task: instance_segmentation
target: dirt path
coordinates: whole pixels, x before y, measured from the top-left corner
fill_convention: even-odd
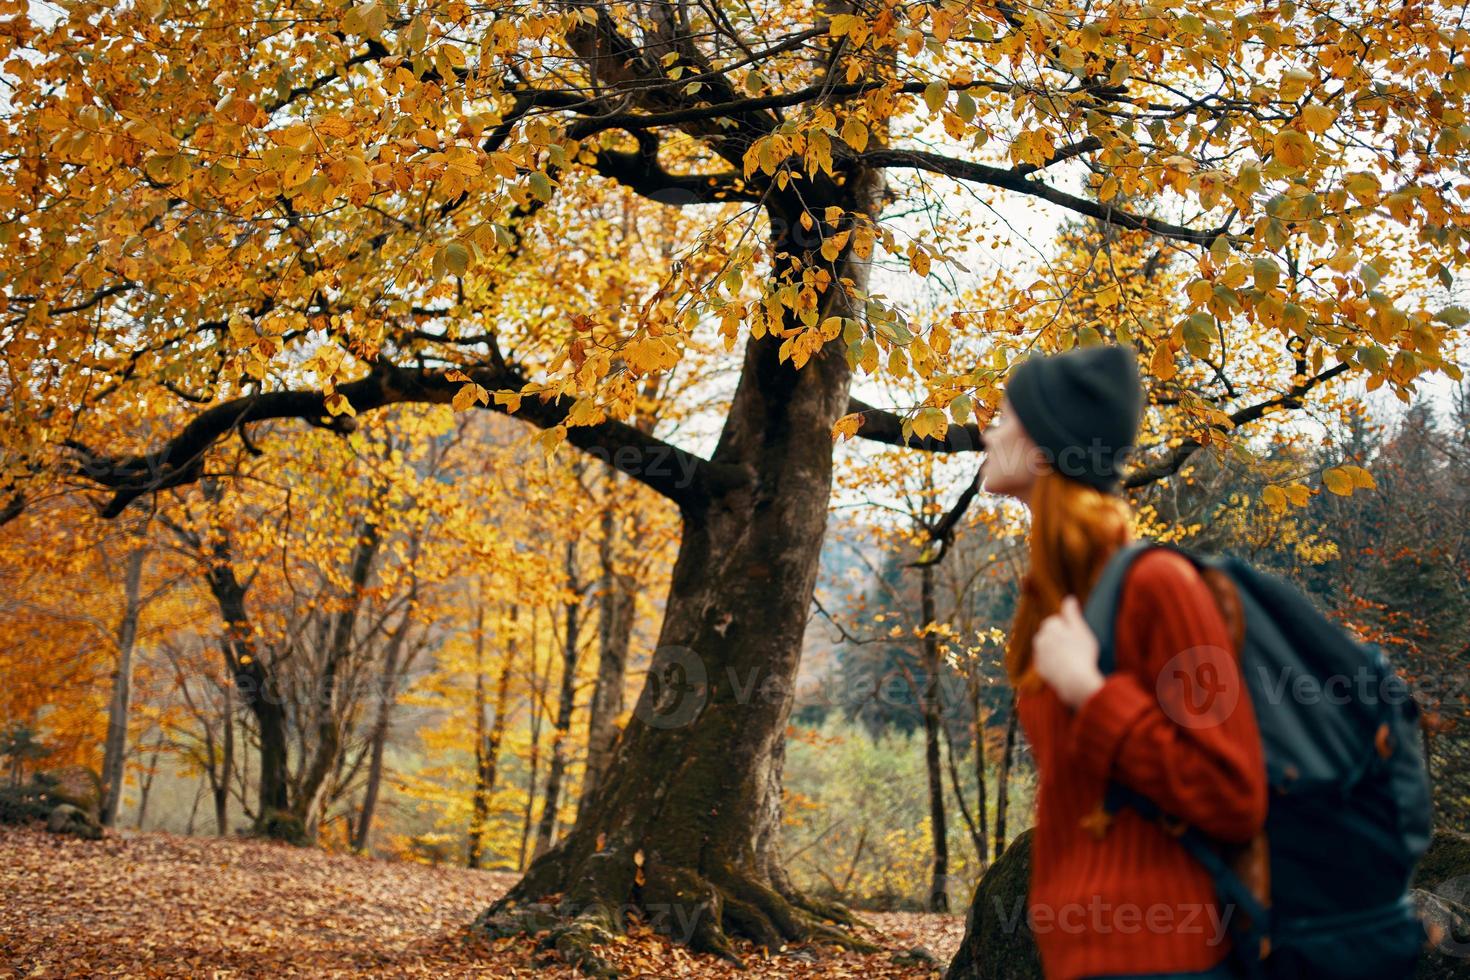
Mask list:
[[[507,940],[492,946],[466,940],[465,924],[515,880],[515,875],[375,860],[236,839],[190,838],[161,834],[120,834],[95,843],[38,832],[0,827],[0,977],[508,977],[576,977],[574,970],[539,958],[530,940]],[[747,973],[708,957],[698,957],[645,931],[617,944],[610,952],[628,977],[795,977],[932,978],[935,970],[895,964],[890,953],[866,955],[802,949],[768,957],[746,947]],[[922,944],[945,962],[959,942],[963,916],[868,913],[877,931],[866,934],[895,951]]]

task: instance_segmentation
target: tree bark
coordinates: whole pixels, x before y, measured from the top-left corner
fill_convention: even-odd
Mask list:
[[[553,731],[552,752],[533,858],[538,857],[550,848],[554,837],[562,784],[566,768],[566,750],[573,712],[580,626],[581,586],[577,578],[576,557],[576,538],[567,542],[565,560],[568,589],[576,596],[565,604],[565,634],[557,714]]]
[[[140,544],[128,552],[124,569],[124,607],[117,631],[117,660],[109,709],[102,778],[103,796],[100,818],[103,826],[114,826],[120,806],[125,774],[127,729],[130,711],[133,656],[142,604],[141,577],[148,549]]]
[[[224,628],[220,646],[229,678],[227,682],[227,719],[230,684],[255,721],[259,740],[259,767],[253,831],[258,834],[295,840],[301,836],[279,818],[289,814],[289,790],[287,718],[283,697],[274,669],[262,659],[247,607],[248,585],[240,580],[235,567],[233,548],[225,527],[213,527],[207,539],[195,530],[165,521],[181,542],[193,550],[204,564],[206,583],[216,602]],[[216,821],[224,828],[230,773],[227,756],[222,787],[215,787]],[[250,814],[246,789],[249,779],[249,753],[242,755],[240,800],[245,811]],[[205,500],[218,505],[225,488],[210,478],[201,484]],[[227,753],[232,752],[233,730],[227,721],[226,736]]]
[[[228,834],[228,813],[229,789],[233,764],[234,748],[233,687],[227,683],[222,686],[224,702],[221,717],[222,730],[221,737],[222,742],[219,779],[215,778],[211,768],[210,775],[217,833],[221,836]]]
[[[603,575],[598,599],[599,617],[599,663],[590,709],[586,767],[578,817],[609,766],[618,732],[617,722],[624,710],[624,692],[627,662],[635,620],[635,581],[622,569],[617,506],[611,500],[602,513],[602,538],[600,544],[600,559]],[[616,472],[609,472],[609,483],[616,486]]]
[[[273,673],[261,659],[246,605],[247,589],[235,573],[228,539],[222,534],[216,537],[206,576],[226,627],[222,648],[242,701],[255,719],[260,743],[257,804],[255,823],[257,831],[273,835],[279,815],[289,813],[288,776],[288,748],[285,711],[278,683]]]
[[[516,910],[559,894],[558,914],[570,920],[551,940],[568,960],[598,965],[591,945],[622,926],[622,910],[634,905],[659,929],[692,947],[736,958],[726,935],[735,931],[771,948],[817,936],[846,945],[865,945],[819,920],[852,921],[844,909],[801,896],[790,882],[778,854],[784,739],[825,528],[832,480],[832,425],[846,412],[851,374],[843,344],[828,342],[799,370],[779,357],[780,339],[769,335],[749,340],[731,409],[711,462],[743,466],[751,480],[711,492],[705,504],[682,506],[683,534],[648,678],[607,773],[567,837],[531,864],[522,880],[480,917],[479,926],[490,934],[524,933],[528,921]],[[876,215],[881,177],[859,170],[838,187],[819,180],[801,189],[818,228],[826,205]],[[768,207],[777,236],[769,250],[789,273],[792,255],[810,257],[813,245],[789,240],[804,207],[792,195],[774,193]],[[821,298],[815,320],[857,314],[856,302],[836,283]],[[834,270],[862,288],[867,282],[866,264],[847,251]]]
[[[947,885],[948,845],[941,762],[941,708],[939,696],[941,662],[937,636],[928,628],[935,622],[934,565],[925,563],[921,570],[921,615],[925,630],[922,645],[924,660],[924,688],[920,695],[925,734],[927,771],[933,856],[931,885],[926,905],[929,912],[948,912]]]
[[[384,755],[398,688],[399,661],[412,621],[410,614],[411,604],[388,642],[381,674],[381,681],[376,690],[378,701],[374,723],[370,736],[370,760],[359,817],[354,829],[350,845],[354,851],[363,852],[367,849],[384,769]]]
[[[337,765],[341,751],[345,709],[341,702],[339,679],[354,650],[354,632],[362,601],[382,540],[381,528],[370,518],[364,518],[358,527],[350,564],[346,605],[330,618],[326,647],[313,701],[316,739],[310,762],[302,776],[293,809],[309,842],[316,839],[333,788],[331,775]]]
[[[524,871],[527,865],[527,853],[533,818],[534,804],[539,776],[540,752],[540,738],[547,678],[541,674],[538,658],[536,637],[540,634],[537,628],[540,610],[534,609],[531,635],[530,708],[530,720],[529,725],[531,741],[529,751],[527,793],[523,817],[519,854],[518,869]],[[550,659],[548,654],[548,673]]]
[[[469,866],[477,868],[483,864],[483,844],[484,830],[489,818],[489,805],[498,777],[498,759],[506,724],[509,681],[517,647],[514,633],[519,607],[513,604],[510,609],[510,631],[497,682],[493,721],[486,736],[484,728],[483,673],[477,677],[477,721],[476,762],[477,778],[474,796],[474,813],[470,846]],[[480,664],[480,645],[477,643],[477,665]]]
[[[136,828],[140,831],[144,829],[144,823],[152,786],[156,776],[161,744],[157,744],[149,757],[149,761],[146,773],[141,784],[138,811],[136,821]]]
[[[1002,757],[997,783],[997,807],[993,859],[999,861],[1007,845],[1006,835],[1007,813],[1009,799],[1009,784],[1017,733],[1018,713],[1014,696],[1011,701]]]
[[[986,765],[986,725],[983,713],[978,679],[973,676],[968,681],[974,721],[975,763],[978,802],[977,817],[979,827],[977,845],[977,856],[982,870],[988,866],[985,842],[989,839],[987,778]]]

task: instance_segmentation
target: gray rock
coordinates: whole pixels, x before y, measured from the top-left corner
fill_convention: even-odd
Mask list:
[[[938,960],[926,947],[919,945],[902,952],[893,954],[891,958],[896,964],[907,966],[938,966]]]
[[[103,836],[103,831],[99,822],[88,813],[70,804],[61,804],[52,809],[47,820],[47,830],[53,833],[70,835],[92,840],[100,840]]]
[[[84,765],[71,765],[36,775],[36,783],[45,786],[47,792],[56,802],[70,804],[100,821],[102,790],[101,780],[95,771]]]
[[[1039,980],[1042,976],[1033,938],[1023,915],[1012,914],[1018,908],[1023,908],[1029,885],[1030,830],[1019,836],[980,881],[968,914],[964,939],[945,976],[945,980]],[[1451,831],[1437,831],[1430,849],[1416,875],[1412,895],[1431,940],[1414,974],[1413,980],[1470,980],[1470,837]]]
[[[1470,878],[1470,835],[1447,829],[1436,829],[1428,849],[1416,868],[1412,882],[1413,887],[1442,893],[1438,886],[1447,880],[1459,878]]]
[[[1016,838],[997,861],[988,869],[977,886],[967,917],[965,936],[945,975],[945,980],[1042,980],[1043,975],[1034,937],[1027,921],[1026,905],[1029,889],[1031,840],[1033,831],[1028,829]]]
[[[1414,980],[1465,980],[1470,977],[1470,907],[1443,895],[1421,889],[1413,889],[1411,893],[1421,918],[1425,923],[1430,942],[1414,974]]]

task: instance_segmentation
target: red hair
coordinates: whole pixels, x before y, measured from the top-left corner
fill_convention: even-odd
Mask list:
[[[1030,567],[1022,582],[1022,590],[1007,647],[1005,661],[1007,673],[1014,686],[1032,686],[1039,680],[1031,671],[1031,642],[1042,620],[1058,611],[1063,598],[1072,593],[1083,603],[1108,557],[1131,538],[1131,511],[1124,500],[1048,469],[1038,474],[1030,496],[1031,525],[1029,536]]]

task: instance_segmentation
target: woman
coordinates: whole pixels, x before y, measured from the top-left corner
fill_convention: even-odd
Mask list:
[[[1208,585],[1186,558],[1160,548],[1140,556],[1127,572],[1117,621],[1115,672],[1105,677],[1098,668],[1098,642],[1083,619],[1081,606],[1108,556],[1130,538],[1130,511],[1118,494],[1121,468],[1135,441],[1144,402],[1133,348],[1108,344],[1028,359],[1015,370],[995,422],[984,433],[983,488],[1020,499],[1031,510],[1030,562],[1006,654],[1006,670],[1017,692],[1017,709],[1040,775],[1032,859],[1029,917],[1048,979],[1229,977],[1229,911],[1217,905],[1211,877],[1162,826],[1125,807],[1111,814],[1101,806],[1109,781],[1132,787],[1178,819],[1222,841],[1250,841],[1263,829],[1267,805],[1263,752],[1250,698],[1245,696],[1230,631]]]

